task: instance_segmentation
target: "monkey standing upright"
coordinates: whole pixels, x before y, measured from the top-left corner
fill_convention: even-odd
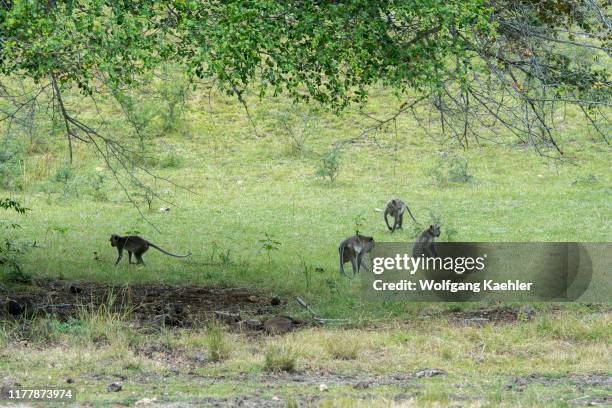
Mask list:
[[[440,237],[440,226],[436,224],[432,224],[424,231],[418,236],[414,244],[413,249],[413,257],[418,257],[422,255],[429,257],[437,257],[439,256],[436,251],[434,246],[435,238]]]
[[[352,263],[353,274],[355,275],[359,272],[364,254],[370,252],[374,245],[374,239],[371,237],[360,235],[356,235],[349,237],[342,241],[339,246],[340,268],[341,273],[348,276],[344,269],[344,263],[348,262]],[[367,266],[363,264],[363,265],[367,272]]]
[[[118,264],[122,257],[124,248],[128,253],[130,265],[132,262],[132,254],[136,257],[138,264],[144,264],[143,254],[147,252],[150,246],[167,255],[179,258],[189,257],[191,253],[184,255],[178,255],[170,253],[138,236],[120,236],[112,233],[110,240],[112,246],[117,248],[118,253],[118,257],[114,265]]]
[[[414,222],[418,224],[418,222],[413,215],[409,208],[400,198],[394,198],[388,202],[384,211],[384,219],[387,226],[392,233],[397,228],[403,229],[403,215],[406,209]],[[386,216],[390,215],[393,217],[394,221],[393,227],[391,227]]]

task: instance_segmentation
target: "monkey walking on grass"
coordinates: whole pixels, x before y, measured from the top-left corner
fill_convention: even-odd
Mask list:
[[[389,230],[393,233],[396,228],[403,229],[403,216],[406,209],[414,222],[418,224],[418,222],[415,218],[407,205],[401,199],[397,198],[392,198],[386,205],[384,212],[384,219],[387,226]],[[386,216],[390,215],[394,220],[393,227],[391,227]]]
[[[123,254],[123,250],[128,251],[129,263],[132,264],[132,255],[134,255],[137,261],[136,263],[144,265],[143,254],[147,252],[150,246],[165,254],[173,257],[182,258],[189,257],[191,253],[184,255],[178,255],[170,253],[159,247],[138,236],[120,236],[112,233],[110,240],[111,246],[117,248],[118,257],[114,265],[117,265],[121,259]]]
[[[353,275],[355,275],[359,272],[364,254],[370,252],[374,245],[374,239],[371,237],[360,235],[355,235],[350,237],[349,237],[342,241],[339,246],[340,270],[344,275],[348,276],[344,269],[344,263],[351,261],[352,265]],[[364,262],[363,266],[367,272],[367,267]]]

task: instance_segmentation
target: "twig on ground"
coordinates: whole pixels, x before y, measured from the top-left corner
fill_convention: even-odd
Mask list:
[[[296,298],[296,299],[298,303],[308,311],[316,322],[321,324],[332,323],[338,323],[347,322],[350,320],[348,319],[332,319],[322,318],[318,317],[317,313],[305,303],[305,301],[299,297]]]

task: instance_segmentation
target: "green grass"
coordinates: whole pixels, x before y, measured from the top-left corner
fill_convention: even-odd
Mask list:
[[[223,285],[261,288],[288,300],[301,296],[323,317],[351,319],[344,329],[313,328],[275,338],[222,332],[220,328],[162,329],[153,333],[129,324],[129,316],[110,315],[107,309],[85,310],[77,319],[63,323],[51,317],[22,322],[3,321],[0,331],[0,376],[28,385],[61,384],[74,377],[80,401],[93,401],[97,405],[132,404],[145,397],[199,404],[203,399],[244,397],[303,402],[313,397],[320,406],[390,406],[399,393],[405,405],[528,406],[568,406],[573,398],[606,395],[603,387],[574,384],[571,375],[610,374],[610,312],[596,314],[586,305],[535,305],[536,319],[479,327],[456,325],[434,311],[458,308],[451,304],[365,304],[359,296],[360,282],[341,277],[337,267],[337,244],[354,231],[358,220],[360,232],[381,241],[410,241],[416,231],[407,219],[405,230],[389,234],[378,211],[390,197],[402,196],[422,224],[438,218],[455,241],[611,241],[612,181],[609,146],[590,139],[580,120],[570,110],[558,136],[569,162],[546,159],[513,144],[472,146],[466,151],[451,143],[434,141],[435,123],[428,132],[406,117],[398,121],[398,135],[386,129],[359,139],[367,124],[354,110],[339,116],[317,112],[306,138],[297,148],[277,118],[294,115],[296,109],[282,100],[248,100],[260,137],[255,137],[240,103],[213,93],[210,105],[204,94],[190,100],[186,117],[177,132],[147,140],[155,173],[192,190],[194,194],[166,182],[147,180],[174,207],[156,198],[148,209],[147,197],[132,190],[151,226],[139,214],[93,153],[79,143],[71,176],[65,172],[63,137],[26,157],[20,175],[21,191],[1,191],[0,196],[13,196],[33,210],[25,216],[2,214],[23,227],[10,233],[40,246],[29,250],[22,262],[24,271],[34,277],[129,284],[162,282],[177,285]],[[193,256],[182,261],[151,250],[146,257],[147,266],[113,265],[117,253],[109,244],[110,233],[137,233],[173,253],[193,252]],[[413,373],[424,368],[446,369],[448,376],[389,383],[363,390],[355,390],[342,376],[386,378]],[[315,176],[322,158],[338,141],[358,138],[341,150],[339,174],[334,182]],[[401,103],[380,90],[375,93],[365,110],[378,116],[390,112]],[[530,383],[521,391],[506,388],[512,377],[534,374],[556,379],[552,384]],[[109,131],[129,139],[129,132],[112,118],[116,108],[102,102],[101,108],[109,119]],[[106,393],[108,383],[125,377],[124,392]],[[467,171],[458,164],[446,166],[453,156],[467,160]],[[287,312],[304,317],[308,315],[291,301]],[[309,381],[297,383],[282,375],[305,375]],[[267,251],[261,246],[274,240],[278,249]],[[82,117],[93,119],[93,107],[86,107]],[[319,383],[327,381],[328,391],[320,392]]]
[[[128,283],[149,282],[206,285],[255,285],[278,293],[298,294],[335,316],[359,308],[358,284],[342,279],[337,270],[337,243],[355,232],[355,219],[361,217],[359,229],[379,241],[410,241],[416,231],[408,220],[406,230],[390,235],[375,208],[381,208],[391,196],[403,197],[423,225],[434,218],[443,220],[443,233],[453,231],[454,241],[611,241],[612,233],[611,174],[609,170],[610,147],[589,139],[581,121],[570,111],[559,138],[571,161],[564,163],[540,157],[535,151],[510,145],[473,146],[464,152],[451,142],[438,143],[408,116],[398,121],[398,134],[382,130],[342,149],[340,173],[334,183],[315,177],[321,154],[328,152],[335,142],[358,137],[366,126],[363,117],[350,111],[339,117],[318,112],[311,121],[317,124],[297,154],[277,116],[297,117],[284,100],[249,100],[260,138],[255,138],[241,105],[233,100],[214,94],[211,103],[197,96],[191,101],[181,132],[149,140],[149,153],[167,160],[153,171],[195,192],[191,193],[168,183],[148,180],[163,198],[178,204],[166,213],[157,210],[170,205],[155,198],[150,211],[143,195],[134,195],[145,216],[160,232],[144,221],[113,180],[111,175],[86,147],[79,144],[72,177],[67,183],[49,182],[62,173],[63,141],[50,153],[30,155],[23,164],[22,181],[26,189],[21,193],[1,192],[21,199],[32,211],[25,217],[9,216],[23,225],[19,235],[44,247],[29,251],[23,266],[33,276]],[[116,268],[113,264],[116,254],[107,241],[111,233],[123,234],[134,231],[166,249],[177,252],[193,251],[193,256],[183,261],[167,257],[153,250],[147,254],[147,267],[128,266],[125,260]],[[440,182],[440,174],[454,178],[446,163],[454,156],[467,160],[470,179],[466,182]],[[365,110],[383,116],[400,102],[378,91]],[[264,251],[260,242],[267,234],[280,243],[275,251]],[[106,112],[113,112],[112,105],[102,105]],[[84,116],[93,118],[93,113],[85,111]]]
[[[400,394],[417,405],[451,406],[459,400],[472,406],[543,406],[563,406],[570,399],[607,396],[605,382],[588,382],[588,376],[610,377],[611,334],[608,329],[612,315],[608,312],[589,319],[568,311],[555,316],[541,315],[535,321],[479,327],[452,324],[442,317],[390,324],[372,329],[347,329],[313,328],[277,337],[256,337],[227,332],[224,342],[233,352],[219,363],[199,358],[209,333],[207,328],[165,330],[156,334],[125,326],[116,328],[117,335],[84,343],[70,331],[57,330],[53,340],[26,336],[0,349],[0,371],[7,382],[15,382],[28,386],[47,384],[63,385],[70,377],[82,403],[87,400],[100,405],[115,403],[132,404],[145,397],[167,402],[197,403],[208,398],[291,399],[302,401],[312,397],[321,398],[320,403],[336,406],[363,404],[372,399],[375,406],[383,406]],[[343,345],[350,336],[359,352],[352,360],[338,359],[326,352],[331,340]],[[82,325],[104,327],[104,311],[83,317]],[[412,376],[426,367],[446,370],[447,375],[420,379]],[[117,379],[123,383],[124,391],[117,393],[107,393],[106,386]],[[371,384],[367,389],[354,389],[353,385],[365,381]],[[47,319],[39,319],[38,325],[50,324]],[[559,334],[555,327],[563,327],[564,335]],[[328,390],[320,392],[320,384],[324,384]]]
[[[327,338],[324,344],[325,350],[332,358],[342,360],[353,360],[357,358],[362,348],[362,341],[349,332],[346,336],[342,337],[335,333]]]
[[[223,331],[223,327],[217,322],[213,320],[208,324],[206,336],[206,340],[211,361],[217,362],[225,360],[230,356],[231,350],[229,346],[229,343]]]
[[[297,365],[298,353],[295,345],[286,341],[270,345],[265,351],[264,360],[264,371],[275,372],[284,371],[291,372],[295,371]]]

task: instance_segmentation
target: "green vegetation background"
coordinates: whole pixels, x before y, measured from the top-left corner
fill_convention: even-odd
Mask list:
[[[590,132],[575,111],[558,112],[559,140],[566,152],[564,161],[540,157],[534,149],[504,134],[490,134],[502,144],[482,140],[464,149],[441,134],[438,124],[421,111],[419,123],[411,116],[400,117],[396,124],[367,132],[374,124],[354,108],[338,116],[281,99],[247,97],[250,117],[238,101],[202,87],[197,92],[190,89],[179,71],[171,71],[145,88],[124,97],[140,136],[130,127],[117,102],[108,97],[93,105],[74,92],[65,98],[68,105],[81,107],[80,119],[96,124],[100,130],[137,150],[142,148],[152,172],[192,191],[139,174],[167,203],[127,184],[133,200],[138,204],[149,223],[137,212],[100,158],[89,147],[77,141],[73,168],[67,166],[66,140],[58,123],[43,115],[27,127],[5,128],[2,195],[16,197],[32,210],[25,217],[6,213],[10,220],[21,224],[15,235],[40,245],[26,254],[22,268],[32,276],[118,283],[163,282],[178,285],[251,285],[282,294],[299,294],[333,317],[351,310],[360,315],[358,283],[341,277],[338,271],[337,245],[345,237],[359,231],[380,241],[409,242],[421,229],[407,218],[405,230],[389,234],[378,211],[391,196],[403,197],[423,226],[433,221],[442,221],[444,241],[611,241],[612,190],[609,147]],[[111,233],[140,235],[174,253],[193,252],[193,257],[179,261],[151,250],[146,256],[147,266],[113,265],[116,255],[108,240]],[[381,87],[374,91],[363,111],[384,119],[403,102]],[[331,157],[335,179],[330,180],[322,163]]]

